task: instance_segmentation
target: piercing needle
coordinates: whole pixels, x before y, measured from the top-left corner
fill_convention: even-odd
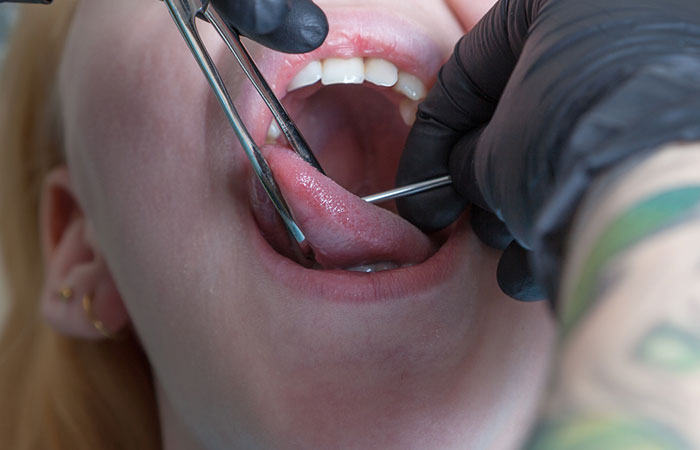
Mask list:
[[[453,183],[450,175],[443,176],[423,181],[407,185],[361,198],[368,203],[379,203],[411,195],[445,186]]]

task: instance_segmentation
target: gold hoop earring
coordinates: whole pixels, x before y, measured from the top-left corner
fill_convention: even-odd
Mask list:
[[[60,289],[58,293],[61,299],[65,301],[70,301],[73,297],[73,290],[69,287],[65,287],[61,289]]]
[[[87,317],[92,323],[95,328],[105,337],[110,339],[114,339],[115,335],[106,328],[103,322],[95,317],[92,308],[93,297],[87,294],[82,298],[82,305],[85,313]]]

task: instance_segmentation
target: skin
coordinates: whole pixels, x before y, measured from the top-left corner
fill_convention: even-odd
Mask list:
[[[303,295],[286,285],[261,264],[251,240],[259,233],[249,207],[249,165],[161,2],[90,0],[79,5],[61,69],[59,90],[66,142],[67,166],[55,169],[47,178],[42,199],[42,237],[46,275],[42,305],[45,319],[63,334],[89,339],[101,338],[84,315],[79,302],[60,301],[55,292],[70,285],[78,297],[92,293],[95,314],[112,331],[133,325],[153,367],[165,449],[268,448],[397,448],[516,448],[530,426],[548,363],[554,328],[545,304],[521,304],[502,296],[494,280],[498,253],[485,247],[468,230],[454,263],[461,274],[433,288],[390,301],[367,304],[338,303]],[[389,9],[429,31],[447,58],[455,42],[493,2],[454,2],[411,0],[329,0],[317,2],[327,11],[344,6]],[[234,96],[248,88],[243,79],[235,78],[228,84]],[[263,51],[259,46],[250,45],[254,58]],[[207,30],[204,40],[217,42]]]
[[[698,402],[700,366],[700,259],[696,250],[700,232],[700,144],[668,145],[643,162],[619,168],[598,181],[588,195],[570,238],[571,249],[564,281],[559,316],[562,326],[558,357],[551,386],[535,430],[526,448],[539,450],[556,449],[566,450],[603,448],[684,450],[700,447]]]

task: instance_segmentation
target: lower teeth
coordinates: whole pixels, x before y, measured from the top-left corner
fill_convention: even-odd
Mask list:
[[[395,263],[389,262],[382,262],[369,265],[362,265],[344,269],[348,271],[352,271],[370,273],[383,271],[395,269],[401,267]]]

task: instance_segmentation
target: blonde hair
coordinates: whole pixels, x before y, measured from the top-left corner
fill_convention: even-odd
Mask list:
[[[61,148],[61,129],[56,92],[56,76],[63,48],[77,0],[62,0],[49,7],[30,6],[20,11],[0,82],[0,248],[7,271],[10,309],[0,337],[0,441],[3,449],[158,449],[161,444],[154,391],[149,364],[135,336],[119,342],[91,342],[62,337],[42,322],[39,312],[39,299],[43,277],[39,238],[38,207],[43,179],[51,169],[64,163]]]

